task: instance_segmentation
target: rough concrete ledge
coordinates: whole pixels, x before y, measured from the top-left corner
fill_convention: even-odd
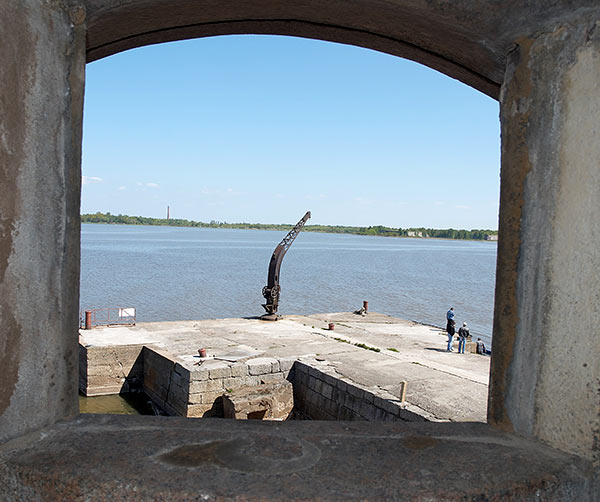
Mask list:
[[[76,420],[63,422],[0,446],[0,483],[3,501],[73,501],[94,500],[129,501],[338,501],[455,500],[468,501],[515,500],[560,501],[597,501],[590,464],[542,445],[500,432],[482,423],[387,423],[302,421],[273,422],[102,415],[80,415]]]

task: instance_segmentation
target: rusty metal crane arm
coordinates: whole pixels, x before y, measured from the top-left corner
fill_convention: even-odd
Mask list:
[[[276,247],[271,258],[269,266],[267,285],[263,287],[262,293],[267,303],[261,305],[265,308],[267,314],[261,317],[265,320],[278,320],[277,312],[279,299],[280,295],[279,274],[282,261],[285,254],[311,215],[309,210],[303,217]]]

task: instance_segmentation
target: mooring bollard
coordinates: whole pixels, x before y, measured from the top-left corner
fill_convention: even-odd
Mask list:
[[[88,330],[92,329],[92,313],[90,310],[86,310],[85,313],[85,329]]]
[[[330,330],[334,330],[335,326],[335,324],[333,323],[329,323],[328,328]]]
[[[365,313],[368,312],[368,301],[363,301],[363,308]]]
[[[198,352],[200,357],[203,358],[207,357],[207,353],[205,348],[202,348],[198,350]]]

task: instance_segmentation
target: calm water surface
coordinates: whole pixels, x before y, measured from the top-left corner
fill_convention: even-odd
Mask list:
[[[395,238],[329,234],[301,233],[283,259],[280,281],[282,293],[279,310],[280,314],[302,314],[356,310],[368,299],[369,309],[403,318],[441,326],[445,324],[445,311],[454,305],[458,324],[466,320],[474,334],[478,334],[489,343],[492,329],[494,282],[497,244],[490,242]],[[266,283],[268,265],[272,252],[286,232],[246,230],[83,224],[81,244],[82,250],[80,302],[82,309],[106,307],[136,307],[138,321],[160,321],[252,316],[263,314],[261,289]]]

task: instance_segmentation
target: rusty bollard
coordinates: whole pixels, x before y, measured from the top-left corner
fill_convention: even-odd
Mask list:
[[[90,310],[86,310],[85,313],[85,329],[88,330],[92,329],[92,313]]]
[[[200,357],[203,358],[207,357],[207,353],[205,348],[202,348],[198,350],[198,352]]]
[[[335,324],[333,323],[329,323],[328,325],[328,329],[330,330],[334,330],[335,326]]]
[[[365,313],[368,312],[368,301],[363,301],[363,308]]]

